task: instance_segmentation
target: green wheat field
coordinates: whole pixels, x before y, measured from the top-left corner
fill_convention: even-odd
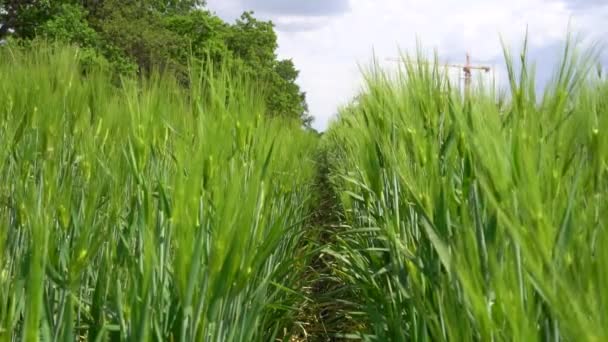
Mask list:
[[[500,90],[479,84],[464,93],[446,76],[437,60],[422,53],[404,57],[397,70],[389,71],[372,62],[364,72],[365,88],[321,136],[303,129],[297,123],[267,116],[260,94],[265,89],[236,72],[228,63],[212,65],[192,60],[187,81],[158,72],[145,79],[110,76],[102,66],[82,68],[79,49],[42,43],[32,47],[0,47],[0,341],[598,341],[608,341],[608,81],[596,67],[594,55],[566,45],[561,63],[555,66],[555,76],[542,93],[537,91],[533,68],[524,55],[505,53],[508,81]]]

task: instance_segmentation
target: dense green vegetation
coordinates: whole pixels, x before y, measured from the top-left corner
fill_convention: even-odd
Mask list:
[[[309,115],[304,94],[295,82],[298,72],[291,60],[279,60],[277,56],[277,37],[272,23],[258,20],[249,12],[244,13],[234,24],[229,24],[205,9],[205,0],[60,0],[0,0],[0,39],[7,35],[9,28],[15,32],[11,35],[24,43],[32,39],[44,39],[78,45],[82,50],[81,57],[85,67],[91,64],[106,64],[109,70],[118,75],[136,74],[147,75],[158,69],[175,74],[183,83],[188,80],[188,62],[191,57],[208,60],[217,65],[229,60],[233,64],[240,64],[240,72],[257,81],[268,90],[263,94],[268,115],[297,119],[309,127],[313,118]]]
[[[158,340],[269,341],[284,335],[297,313],[299,273],[305,266],[309,253],[301,238],[309,209],[310,187],[315,173],[311,157],[316,137],[288,119],[269,119],[264,114],[264,104],[250,83],[232,74],[227,66],[192,68],[188,90],[171,76],[154,74],[144,82],[123,78],[121,87],[115,87],[104,70],[93,69],[84,77],[78,68],[79,50],[39,46],[30,51],[12,47],[0,50],[0,195],[0,340],[22,339],[26,341],[86,338],[90,340]]]
[[[525,52],[517,62],[505,52],[509,79],[508,92],[497,92],[481,85],[464,93],[455,88],[437,63],[424,63],[425,55],[404,58],[398,72],[387,72],[375,64],[365,73],[366,87],[321,137],[302,127],[307,121],[304,98],[296,84],[297,72],[292,62],[276,60],[276,38],[271,23],[258,21],[249,12],[231,26],[203,9],[203,1],[126,1],[71,1],[3,0],[0,36],[9,24],[16,38],[0,48],[0,237],[0,341],[148,340],[169,341],[318,341],[350,339],[369,341],[603,341],[608,339],[608,232],[608,82],[594,71],[594,58],[568,45],[554,79],[539,96]],[[45,42],[43,38],[71,43],[72,47]]]
[[[507,52],[511,96],[505,97],[481,89],[473,90],[463,99],[460,92],[452,89],[440,66],[424,63],[415,64],[405,57],[400,72],[394,76],[374,66],[367,74],[367,90],[354,104],[345,109],[325,137],[330,150],[331,181],[341,196],[345,225],[331,249],[337,263],[334,274],[344,280],[345,287],[357,289],[351,298],[362,299],[352,313],[363,313],[361,320],[368,324],[362,335],[372,341],[560,341],[602,341],[608,339],[608,277],[608,231],[608,83],[594,75],[591,60],[569,45],[554,80],[540,98],[536,96],[533,73],[523,53],[519,72]]]

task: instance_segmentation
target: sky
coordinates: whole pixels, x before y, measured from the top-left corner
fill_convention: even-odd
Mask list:
[[[536,63],[539,84],[545,83],[550,77],[554,66],[558,61],[569,28],[581,37],[583,44],[594,42],[602,45],[608,42],[608,0],[307,0],[208,0],[208,8],[224,19],[232,22],[244,11],[252,10],[258,18],[273,21],[278,36],[279,58],[291,58],[300,72],[298,83],[307,96],[310,113],[315,119],[312,127],[323,131],[342,105],[347,104],[362,88],[361,69],[369,65],[374,55],[381,64],[391,67],[389,58],[399,57],[400,52],[415,52],[418,41],[425,50],[438,52],[440,61],[447,63],[463,63],[467,52],[471,54],[473,63],[494,66],[498,80],[504,72],[501,39],[516,52],[520,48],[527,28],[529,35],[530,59]],[[604,65],[608,65],[608,54],[604,53],[601,58]]]

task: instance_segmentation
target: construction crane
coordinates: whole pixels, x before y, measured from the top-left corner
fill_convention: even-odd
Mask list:
[[[493,70],[491,67],[482,65],[475,65],[471,64],[471,58],[469,53],[467,51],[466,56],[466,60],[465,64],[443,64],[447,68],[454,68],[460,70],[464,75],[465,92],[469,92],[470,87],[472,83],[472,70],[479,70],[488,73]],[[393,62],[399,62],[403,59],[391,58],[386,59]]]

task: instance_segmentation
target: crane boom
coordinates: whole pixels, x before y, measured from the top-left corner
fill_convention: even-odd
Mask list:
[[[475,65],[471,64],[470,53],[466,53],[466,64],[453,64],[447,63],[442,65],[445,67],[454,68],[461,70],[464,74],[465,84],[465,90],[468,91],[472,80],[472,70],[478,70],[482,71],[486,73],[490,72],[492,68],[488,66],[480,65]],[[392,58],[387,58],[388,61],[397,62],[403,61],[402,59]],[[417,62],[414,64],[432,64],[429,62]]]

